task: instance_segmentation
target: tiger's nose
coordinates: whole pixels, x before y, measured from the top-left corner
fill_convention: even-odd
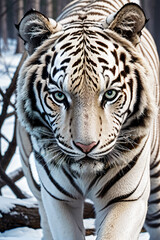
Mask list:
[[[85,153],[89,153],[97,144],[96,142],[93,142],[87,145],[83,144],[79,142],[76,142],[74,143],[76,146],[77,147],[82,151]]]

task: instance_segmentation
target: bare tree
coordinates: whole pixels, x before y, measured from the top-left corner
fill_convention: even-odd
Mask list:
[[[22,170],[18,171],[17,170],[17,175],[14,174],[14,178],[10,176],[8,176],[5,172],[8,166],[11,161],[16,149],[17,144],[16,141],[16,119],[17,119],[15,107],[15,101],[14,99],[14,103],[12,99],[15,92],[17,79],[19,70],[26,57],[26,54],[24,54],[11,81],[11,82],[8,87],[4,90],[0,89],[0,99],[1,105],[0,126],[0,180],[1,184],[0,187],[0,191],[3,186],[6,185],[9,187],[18,198],[26,198],[25,194],[17,187],[13,180],[15,179],[15,180],[19,179],[22,175]],[[14,119],[13,132],[12,138],[10,141],[7,135],[3,134],[2,129],[4,125],[6,120],[11,117],[15,118]],[[5,151],[6,152],[2,151],[2,140],[6,142],[7,144]],[[11,111],[8,111],[10,107]]]
[[[51,0],[46,0],[46,13],[47,17],[53,18],[53,1]]]
[[[58,0],[57,14],[59,15],[64,7],[70,2],[72,1],[69,0]]]
[[[24,12],[24,1],[22,0],[18,0],[18,17],[17,22],[19,23],[22,18],[23,18]],[[24,47],[22,39],[18,37],[17,42],[17,48],[16,52],[19,53],[24,51]]]
[[[31,0],[30,3],[31,8],[36,9],[34,10],[40,11],[40,0]]]
[[[147,27],[151,33],[157,45],[158,51],[160,55],[160,43],[159,45],[160,39],[159,23],[160,21],[160,1],[154,0],[142,0],[142,6],[146,14],[147,19],[149,19],[148,24],[147,22]]]
[[[3,47],[5,50],[8,49],[7,36],[7,13],[6,2],[5,0],[1,0],[1,19],[2,33],[1,31],[3,41],[4,43]]]

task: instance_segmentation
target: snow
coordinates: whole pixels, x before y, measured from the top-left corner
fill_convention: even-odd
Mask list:
[[[36,230],[26,227],[22,227],[24,228],[18,228],[7,231],[3,233],[0,233],[0,240],[40,240],[42,237],[42,230],[40,229]]]
[[[9,40],[9,44],[10,48],[9,51],[2,52],[2,56],[0,56],[0,86],[2,90],[5,90],[10,82],[21,56],[21,54],[14,54],[16,46],[16,42],[12,40]],[[40,240],[42,237],[42,229],[36,229],[36,230],[26,227],[20,227],[0,233],[0,240]],[[7,187],[2,188],[2,193],[4,197],[0,197],[0,211],[6,213],[15,206],[15,203],[17,203],[31,207],[37,202],[33,197],[31,199],[23,200],[17,200],[13,194]],[[21,166],[18,147],[11,163],[8,168],[7,173],[11,172]],[[9,133],[11,138],[12,134],[13,124],[14,118],[12,117],[5,122],[5,126],[2,130],[3,133],[7,133],[7,138]],[[28,186],[25,178],[24,177],[16,183],[21,189],[31,196],[32,196]],[[93,218],[88,220],[84,220],[85,227],[90,228],[94,228],[94,222]],[[148,240],[149,238],[148,233],[141,233],[139,239],[140,240]],[[85,240],[94,240],[97,238],[94,236],[87,236]],[[3,152],[5,151],[7,142],[3,141]],[[8,110],[12,112],[12,109]],[[1,112],[1,105],[0,110]]]
[[[0,212],[7,213],[9,213],[11,209],[13,209],[14,208],[16,204],[18,204],[22,206],[27,206],[25,207],[31,208],[35,206],[36,204],[36,200],[33,198],[25,199],[25,200],[10,198],[4,197],[0,197]]]

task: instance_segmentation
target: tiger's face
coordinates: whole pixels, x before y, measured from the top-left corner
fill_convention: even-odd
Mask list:
[[[90,167],[96,171],[101,170],[109,164],[122,163],[119,158],[122,154],[127,153],[141,141],[142,133],[146,127],[150,114],[151,109],[150,104],[152,101],[145,87],[148,75],[146,68],[141,64],[142,60],[135,52],[135,47],[127,40],[123,38],[109,29],[105,30],[100,27],[88,25],[79,26],[71,35],[70,28],[64,31],[61,36],[55,40],[49,39],[40,47],[31,56],[24,66],[21,75],[21,79],[25,79],[23,84],[19,85],[19,91],[22,97],[19,108],[24,112],[25,118],[22,120],[31,133],[32,139],[36,144],[44,156],[47,161],[59,165],[64,163],[70,164],[74,169],[81,168]],[[135,125],[137,125],[137,129],[135,131]],[[24,94],[27,88],[28,92]],[[41,54],[43,50],[45,53]]]
[[[53,67],[51,64],[48,75],[50,74],[48,83],[44,94],[46,103],[45,109],[48,108],[47,113],[49,124],[51,127],[58,145],[65,154],[71,156],[76,162],[86,157],[97,160],[103,158],[113,149],[119,135],[120,131],[128,113],[131,102],[131,94],[129,94],[129,85],[134,85],[133,78],[131,81],[131,76],[134,76],[134,68],[130,66],[131,56],[119,45],[108,40],[103,51],[99,52],[103,44],[104,40],[102,36],[97,36],[96,41],[90,37],[81,35],[82,40],[86,39],[85,43],[79,44],[80,38],[74,42],[72,49],[63,54],[63,46],[56,45],[55,50],[56,54]],[[65,71],[60,69],[65,66]],[[63,59],[60,55],[64,54]],[[79,53],[75,55],[78,50]]]

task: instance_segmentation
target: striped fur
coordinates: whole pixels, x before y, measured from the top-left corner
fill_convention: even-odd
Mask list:
[[[17,93],[17,109],[19,121],[26,129],[30,135],[41,185],[41,191],[40,195],[36,192],[40,207],[41,218],[45,239],[63,240],[66,236],[70,240],[79,240],[86,239],[83,224],[83,206],[85,198],[91,199],[94,203],[96,215],[96,222],[97,240],[115,239],[132,240],[137,239],[144,222],[152,240],[157,239],[160,234],[160,163],[158,106],[159,108],[159,60],[154,42],[150,34],[144,27],[146,20],[142,9],[137,5],[124,0],[103,1],[85,0],[79,1],[75,0],[66,7],[56,22],[35,11],[28,12],[21,21],[18,27],[20,36],[24,40],[29,56],[21,70],[18,82]],[[26,174],[31,185],[32,181],[30,169],[25,167]],[[19,143],[23,139],[19,129]],[[52,226],[54,222],[57,226]]]

